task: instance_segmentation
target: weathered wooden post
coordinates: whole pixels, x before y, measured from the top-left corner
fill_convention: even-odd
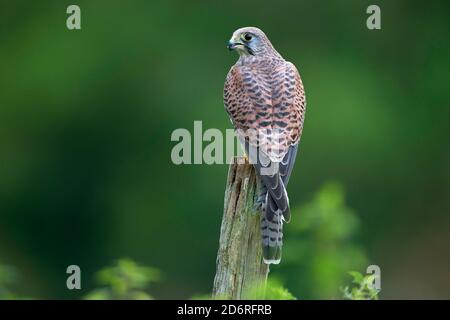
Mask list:
[[[229,169],[225,193],[223,218],[220,233],[219,248],[217,258],[217,267],[213,289],[213,299],[263,299],[269,270],[267,265],[262,262],[262,253],[260,223],[260,214],[253,208],[258,188],[254,167],[243,158],[235,158]]]

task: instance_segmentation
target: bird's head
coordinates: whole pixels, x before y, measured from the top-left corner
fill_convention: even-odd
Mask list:
[[[244,27],[246,28],[241,28],[235,31],[229,41],[227,46],[229,50],[236,50],[240,56],[254,56],[273,53],[276,52],[269,40],[262,30],[255,27]]]

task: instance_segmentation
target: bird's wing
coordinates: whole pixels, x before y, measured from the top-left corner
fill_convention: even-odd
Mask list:
[[[306,103],[303,85],[298,72],[294,65],[289,62],[284,62],[276,67],[265,70],[260,68],[256,69],[249,66],[242,66],[236,65],[232,67],[227,76],[224,88],[224,103],[231,120],[240,135],[245,135],[250,144],[258,147],[275,162],[281,162],[291,146],[299,142],[302,132]]]
[[[295,66],[291,62],[286,62],[282,70],[279,75],[281,79],[281,83],[278,88],[279,91],[276,100],[274,100],[274,112],[275,118],[283,119],[285,122],[284,132],[287,136],[287,147],[297,144],[300,140],[301,136],[306,108],[306,100],[303,85],[299,74]]]
[[[305,106],[305,100],[303,88],[298,72],[293,64],[286,62],[275,67],[264,69],[245,66],[233,66],[228,74],[224,89],[224,103],[231,120],[238,131],[238,135],[245,144],[245,149],[263,182],[266,186],[276,207],[283,212],[285,219],[289,221],[289,206],[287,194],[285,188],[292,170],[303,125]],[[279,169],[273,172],[266,170],[274,168],[274,163]],[[271,218],[269,212],[267,218]]]
[[[284,185],[287,186],[295,161],[298,148],[302,132],[306,108],[306,101],[304,89],[300,76],[295,66],[291,62],[286,62],[284,70],[278,77],[282,79],[281,81],[279,97],[274,102],[274,117],[281,120],[285,124],[283,133],[286,137],[286,144],[287,150],[283,150],[283,158],[280,164],[280,172]]]

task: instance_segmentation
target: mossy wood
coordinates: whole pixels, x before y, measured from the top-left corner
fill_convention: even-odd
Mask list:
[[[213,299],[263,299],[269,270],[267,265],[262,262],[262,252],[260,222],[260,213],[253,208],[258,188],[255,170],[244,158],[235,158],[229,169],[225,193],[224,209],[220,233],[219,248],[217,258],[217,267],[213,289]]]

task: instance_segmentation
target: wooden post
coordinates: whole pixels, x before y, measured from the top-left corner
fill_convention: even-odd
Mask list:
[[[253,208],[258,188],[256,176],[254,168],[244,158],[235,158],[229,169],[224,202],[224,211],[220,233],[219,248],[217,258],[217,267],[213,289],[213,299],[263,299],[269,270],[267,265],[262,262],[262,251],[260,221],[260,213]]]

